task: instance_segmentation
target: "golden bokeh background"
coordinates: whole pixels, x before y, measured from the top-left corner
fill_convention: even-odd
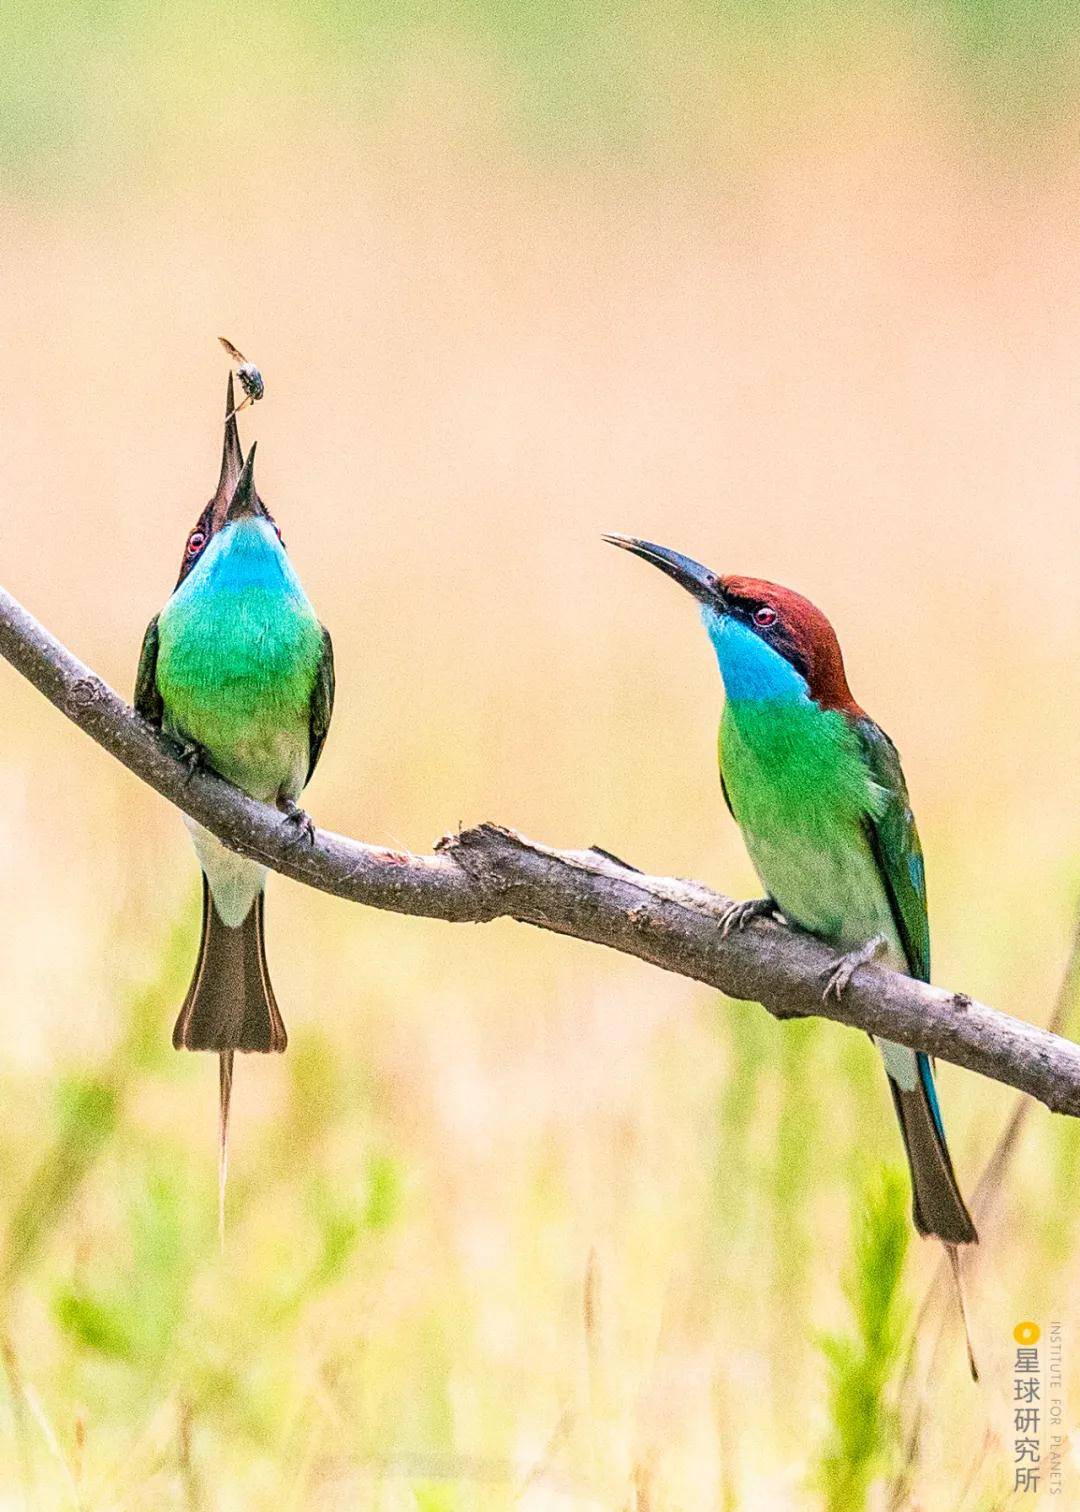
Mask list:
[[[691,605],[656,574],[601,544],[604,529],[647,535],[723,569],[777,578],[819,601],[838,627],[855,693],[900,745],[927,853],[937,981],[1045,1023],[1063,972],[1078,891],[1080,646],[1080,169],[1077,19],[1046,3],[524,8],[183,3],[160,10],[134,3],[15,9],[3,18],[2,539],[0,581],[101,675],[130,695],[142,631],[171,589],[185,536],[217,478],[227,335],[263,368],[268,396],[240,425],[259,445],[259,484],[337,649],[338,711],[308,805],[320,824],[378,843],[421,850],[458,825],[492,817],[556,845],[600,844],[640,865],[752,896],[755,881],[715,780],[719,678]],[[968,1287],[983,1384],[971,1386],[947,1296],[920,1319],[917,1362],[904,1364],[938,1255],[913,1240],[892,1305],[899,1342],[867,1348],[866,1475],[853,1490],[835,1460],[859,1455],[824,1334],[860,1339],[860,1214],[902,1159],[883,1076],[864,1037],[819,1022],[787,1025],[633,961],[507,923],[470,928],[374,914],[273,878],[267,949],[292,1042],[287,1057],[238,1066],[227,1254],[216,1248],[215,1074],[210,1060],[173,1055],[168,1038],[196,948],[197,866],[177,815],[0,667],[0,919],[2,1339],[7,1379],[0,1499],[12,1506],[403,1509],[1005,1507],[1013,1487],[1011,1377],[1015,1318],[1063,1319],[1072,1427],[1080,1398],[1075,1126],[1034,1107],[986,1219]],[[944,1065],[938,1078],[956,1164],[971,1191],[1015,1106],[1011,1091]]]

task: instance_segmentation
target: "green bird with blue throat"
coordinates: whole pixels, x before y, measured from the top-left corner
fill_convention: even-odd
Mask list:
[[[313,826],[297,802],[321,755],[335,699],[332,641],[316,615],[289,560],[278,527],[254,486],[254,443],[245,461],[238,438],[231,373],[227,387],[223,456],[217,488],[187,538],[175,591],[145,632],[137,677],[135,704],[140,714],[174,740],[189,763],[205,765],[256,799],[278,806],[298,837],[313,837]],[[264,943],[265,867],[230,850],[198,823],[185,817],[202,871],[202,930],[194,976],[174,1027],[173,1044],[178,1049],[215,1052],[219,1055],[222,1193],[234,1054],[283,1052],[288,1039],[268,973]]]
[[[742,576],[721,576],[670,549],[631,537],[609,534],[605,540],[652,563],[694,596],[717,657],[726,695],[718,739],[722,792],[768,896],[733,906],[724,922],[725,932],[772,913],[846,952],[825,989],[840,995],[857,967],[880,954],[893,968],[926,982],[930,977],[930,945],[923,855],[896,747],[851,695],[837,637],[826,616],[803,596],[768,581]],[[929,1056],[877,1036],[910,1170],[915,1228],[945,1244],[959,1286],[957,1247],[977,1243],[977,1232],[959,1188],[949,1152]]]

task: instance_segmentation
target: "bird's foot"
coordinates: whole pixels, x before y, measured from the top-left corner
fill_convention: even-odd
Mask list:
[[[197,742],[184,738],[174,738],[173,743],[177,750],[178,757],[186,769],[185,785],[189,784],[196,771],[208,764],[206,749]]]
[[[720,915],[721,937],[726,939],[733,931],[741,931],[756,918],[776,918],[780,912],[772,898],[763,898],[730,903]]]
[[[316,827],[309,814],[292,799],[281,799],[278,806],[284,814],[284,824],[293,827],[292,840],[297,841],[305,839],[310,846],[314,846]]]
[[[832,993],[839,1002],[857,969],[871,962],[883,952],[888,943],[885,937],[879,934],[874,936],[863,945],[846,953],[835,966],[829,967],[825,974],[827,979],[821,1000],[826,1001]]]

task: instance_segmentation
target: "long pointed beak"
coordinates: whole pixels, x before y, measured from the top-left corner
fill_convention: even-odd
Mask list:
[[[253,474],[253,466],[257,443],[253,442],[243,466],[225,516],[226,524],[247,517],[258,516],[264,512],[255,488]]]
[[[619,534],[604,534],[603,539],[607,542],[630,552],[657,567],[700,601],[722,608],[723,596],[718,575],[692,559],[665,547],[650,542]]]
[[[224,430],[220,475],[214,498],[215,506],[224,511],[235,490],[243,467],[244,459],[239,439],[236,420],[233,414],[234,406],[234,391],[231,371],[227,382],[226,405],[226,422]]]
[[[236,407],[234,393],[233,376],[230,369],[227,379],[227,385],[225,415],[225,448],[227,452],[234,452],[242,457],[235,417]]]

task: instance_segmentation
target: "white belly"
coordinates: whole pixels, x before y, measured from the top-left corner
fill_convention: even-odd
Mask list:
[[[231,927],[238,927],[246,918],[258,894],[264,886],[267,869],[259,863],[243,858],[223,845],[217,838],[185,814],[184,821],[190,833],[201,866],[206,875],[216,909],[223,923]]]

